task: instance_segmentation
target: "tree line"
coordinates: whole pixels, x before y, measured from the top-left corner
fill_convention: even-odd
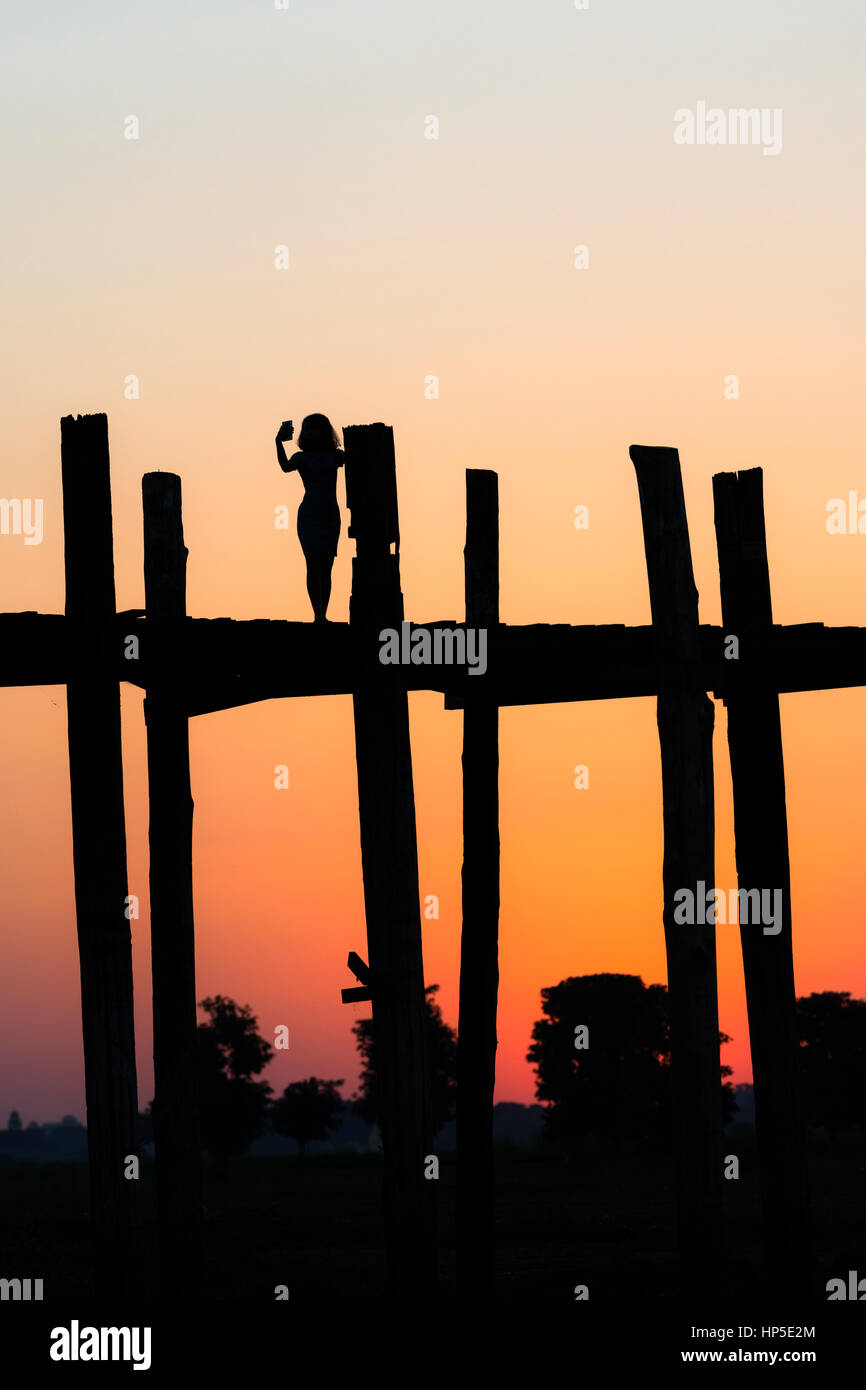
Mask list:
[[[534,1068],[536,1097],[547,1108],[543,1137],[571,1150],[590,1140],[668,1147],[671,1123],[670,1030],[667,988],[632,975],[599,974],[571,977],[541,991],[542,1018],[534,1024],[527,1059]],[[200,1001],[204,1017],[196,1032],[203,1147],[219,1160],[243,1153],[268,1129],[297,1142],[301,1157],[308,1142],[327,1139],[340,1122],[346,1104],[340,1090],[344,1080],[310,1077],[289,1083],[278,1097],[261,1075],[274,1056],[274,1047],[258,1032],[258,1022],[250,1007],[220,994]],[[807,1122],[835,1139],[847,1128],[866,1128],[866,1002],[843,992],[814,993],[796,1001]],[[428,1039],[432,1066],[434,1131],[454,1116],[457,1080],[457,1034],[444,1020],[436,997],[438,985],[426,989]],[[352,1102],[353,1111],[370,1125],[378,1122],[378,1061],[373,1019],[361,1019],[352,1025],[360,1060],[360,1081]],[[720,1066],[719,1118],[726,1127],[737,1109],[728,1066]],[[731,1040],[720,1032],[720,1045]]]

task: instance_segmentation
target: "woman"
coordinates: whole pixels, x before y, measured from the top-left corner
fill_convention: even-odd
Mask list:
[[[276,437],[277,460],[284,472],[299,471],[305,490],[298,512],[297,532],[306,560],[308,593],[312,604],[316,622],[325,622],[331,589],[331,571],[336,554],[341,523],[336,494],[337,471],[344,461],[344,455],[339,446],[339,438],[326,416],[315,413],[304,418],[298,438],[298,452],[287,458],[283,444],[293,437],[292,421],[283,422]]]

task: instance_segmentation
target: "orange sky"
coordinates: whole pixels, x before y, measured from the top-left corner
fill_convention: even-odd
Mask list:
[[[70,412],[109,412],[119,607],[142,606],[140,477],[157,466],[182,474],[191,615],[307,618],[308,608],[296,535],[273,528],[274,507],[299,502],[300,481],[277,470],[272,437],[280,420],[322,409],[338,426],[380,419],[395,425],[405,608],[412,620],[462,615],[464,469],[484,465],[501,474],[501,612],[504,622],[648,623],[649,605],[630,442],[680,447],[702,621],[720,621],[710,478],[716,470],[763,466],[775,620],[864,623],[866,537],[826,534],[826,501],[866,487],[856,413],[863,373],[863,180],[850,178],[860,155],[853,8],[835,3],[820,17],[779,5],[725,7],[725,23],[686,5],[570,8],[443,4],[432,21],[393,3],[305,5],[249,13],[228,2],[116,10],[99,0],[85,16],[12,9],[7,95],[14,117],[4,275],[2,495],[45,499],[43,544],[0,536],[0,609],[63,611],[59,417]],[[311,1074],[356,1080],[351,1022],[364,1008],[340,1005],[348,949],[365,954],[351,700],[278,701],[192,721],[198,996],[222,991],[253,1007],[266,1034],[287,1023],[292,1047],[268,1071],[274,1086]],[[498,1098],[530,1101],[533,1077],[524,1059],[542,988],[572,974],[619,970],[662,982],[660,769],[653,700],[503,710],[501,717],[502,940]],[[14,1105],[30,1120],[84,1112],[63,689],[0,690],[0,851],[3,891],[3,968],[0,986],[0,1122]],[[783,696],[798,992],[840,988],[866,995],[859,898],[863,691]],[[460,905],[460,715],[423,693],[410,698],[422,893],[440,896],[441,918],[424,922],[425,974],[456,1025]],[[139,691],[123,688],[130,887],[143,901],[133,934],[141,1105],[152,1096],[144,734]],[[699,100],[785,109],[784,152],[675,146],[672,113]],[[748,1080],[747,1031],[736,927],[719,927],[720,1015],[736,1080]],[[717,883],[735,882],[724,708],[716,706]],[[347,618],[351,550],[344,519],[330,617]],[[590,790],[573,789],[574,764],[589,764]],[[273,789],[275,764],[289,764],[290,790]],[[574,245],[590,246],[589,269],[573,269]],[[428,113],[440,115],[440,140],[423,137]],[[128,113],[140,116],[140,140],[122,135]],[[572,526],[579,503],[590,506],[589,531]],[[728,374],[740,377],[740,399],[723,397]],[[286,244],[289,270],[274,269],[274,246]],[[140,399],[123,397],[129,375],[139,377]],[[428,376],[439,376],[439,399],[424,397]]]

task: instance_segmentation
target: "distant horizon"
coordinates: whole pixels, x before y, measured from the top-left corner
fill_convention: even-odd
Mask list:
[[[25,1114],[19,1106],[13,1106],[11,1110],[17,1110],[25,1130],[28,1123],[36,1123],[42,1126],[48,1124],[60,1126],[63,1118],[70,1117],[76,1120],[77,1124],[83,1129],[87,1128],[86,1121],[68,1111],[58,1120],[39,1120]],[[536,1099],[528,1102],[511,1100],[506,1098],[496,1098],[494,1108],[504,1105],[516,1105],[523,1109],[530,1109],[536,1107],[543,1109],[548,1108],[548,1103]],[[753,1090],[753,1083],[749,1082],[733,1083],[735,1093],[744,1089]],[[147,1105],[152,1103],[152,1096],[150,1101],[146,1102],[143,1108],[140,1104],[138,1114],[143,1115],[147,1113]],[[6,1118],[6,1124],[0,1127],[0,1132],[8,1133],[8,1122],[9,1114]],[[352,1096],[342,1096],[344,1104],[353,1104]],[[454,1117],[451,1118],[446,1124],[454,1124]]]

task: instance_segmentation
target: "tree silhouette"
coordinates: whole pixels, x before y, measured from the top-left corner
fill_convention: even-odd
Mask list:
[[[536,1070],[536,1097],[548,1105],[544,1133],[570,1147],[593,1135],[609,1142],[650,1142],[667,1148],[671,1130],[670,1048],[667,988],[661,985],[645,986],[640,977],[618,973],[571,977],[541,992],[544,1018],[534,1024],[527,1058]],[[721,1078],[731,1074],[730,1067],[720,1066],[720,1112],[723,1125],[728,1123],[735,1110],[733,1087]],[[720,1043],[730,1039],[720,1033]]]
[[[202,1145],[218,1160],[248,1151],[253,1139],[264,1131],[272,1088],[268,1083],[251,1079],[261,1072],[273,1057],[273,1047],[257,1033],[257,1021],[249,1006],[240,1006],[232,999],[219,995],[202,1000],[199,1006],[209,1017],[197,1027],[197,1066],[200,1096]]]
[[[431,1073],[433,1128],[436,1132],[452,1117],[456,1098],[457,1046],[457,1033],[443,1020],[440,1007],[433,997],[439,989],[438,983],[425,988],[426,1020]],[[377,1049],[372,1018],[355,1021],[352,1029],[361,1058],[360,1093],[353,1096],[353,1110],[369,1123],[379,1123]]]
[[[857,1125],[866,1127],[866,1000],[852,999],[849,992],[825,991],[797,999],[797,1017],[805,1112],[810,1124],[824,1127],[834,1140],[841,1128]]]
[[[19,1112],[16,1110],[12,1110],[9,1115],[7,1129],[11,1132],[20,1132],[23,1127]]]
[[[321,1080],[313,1076],[307,1079],[289,1084],[273,1105],[271,1115],[272,1127],[277,1133],[296,1140],[299,1147],[299,1158],[303,1161],[306,1143],[313,1140],[324,1140],[339,1123],[343,1105],[339,1089],[344,1080]]]

